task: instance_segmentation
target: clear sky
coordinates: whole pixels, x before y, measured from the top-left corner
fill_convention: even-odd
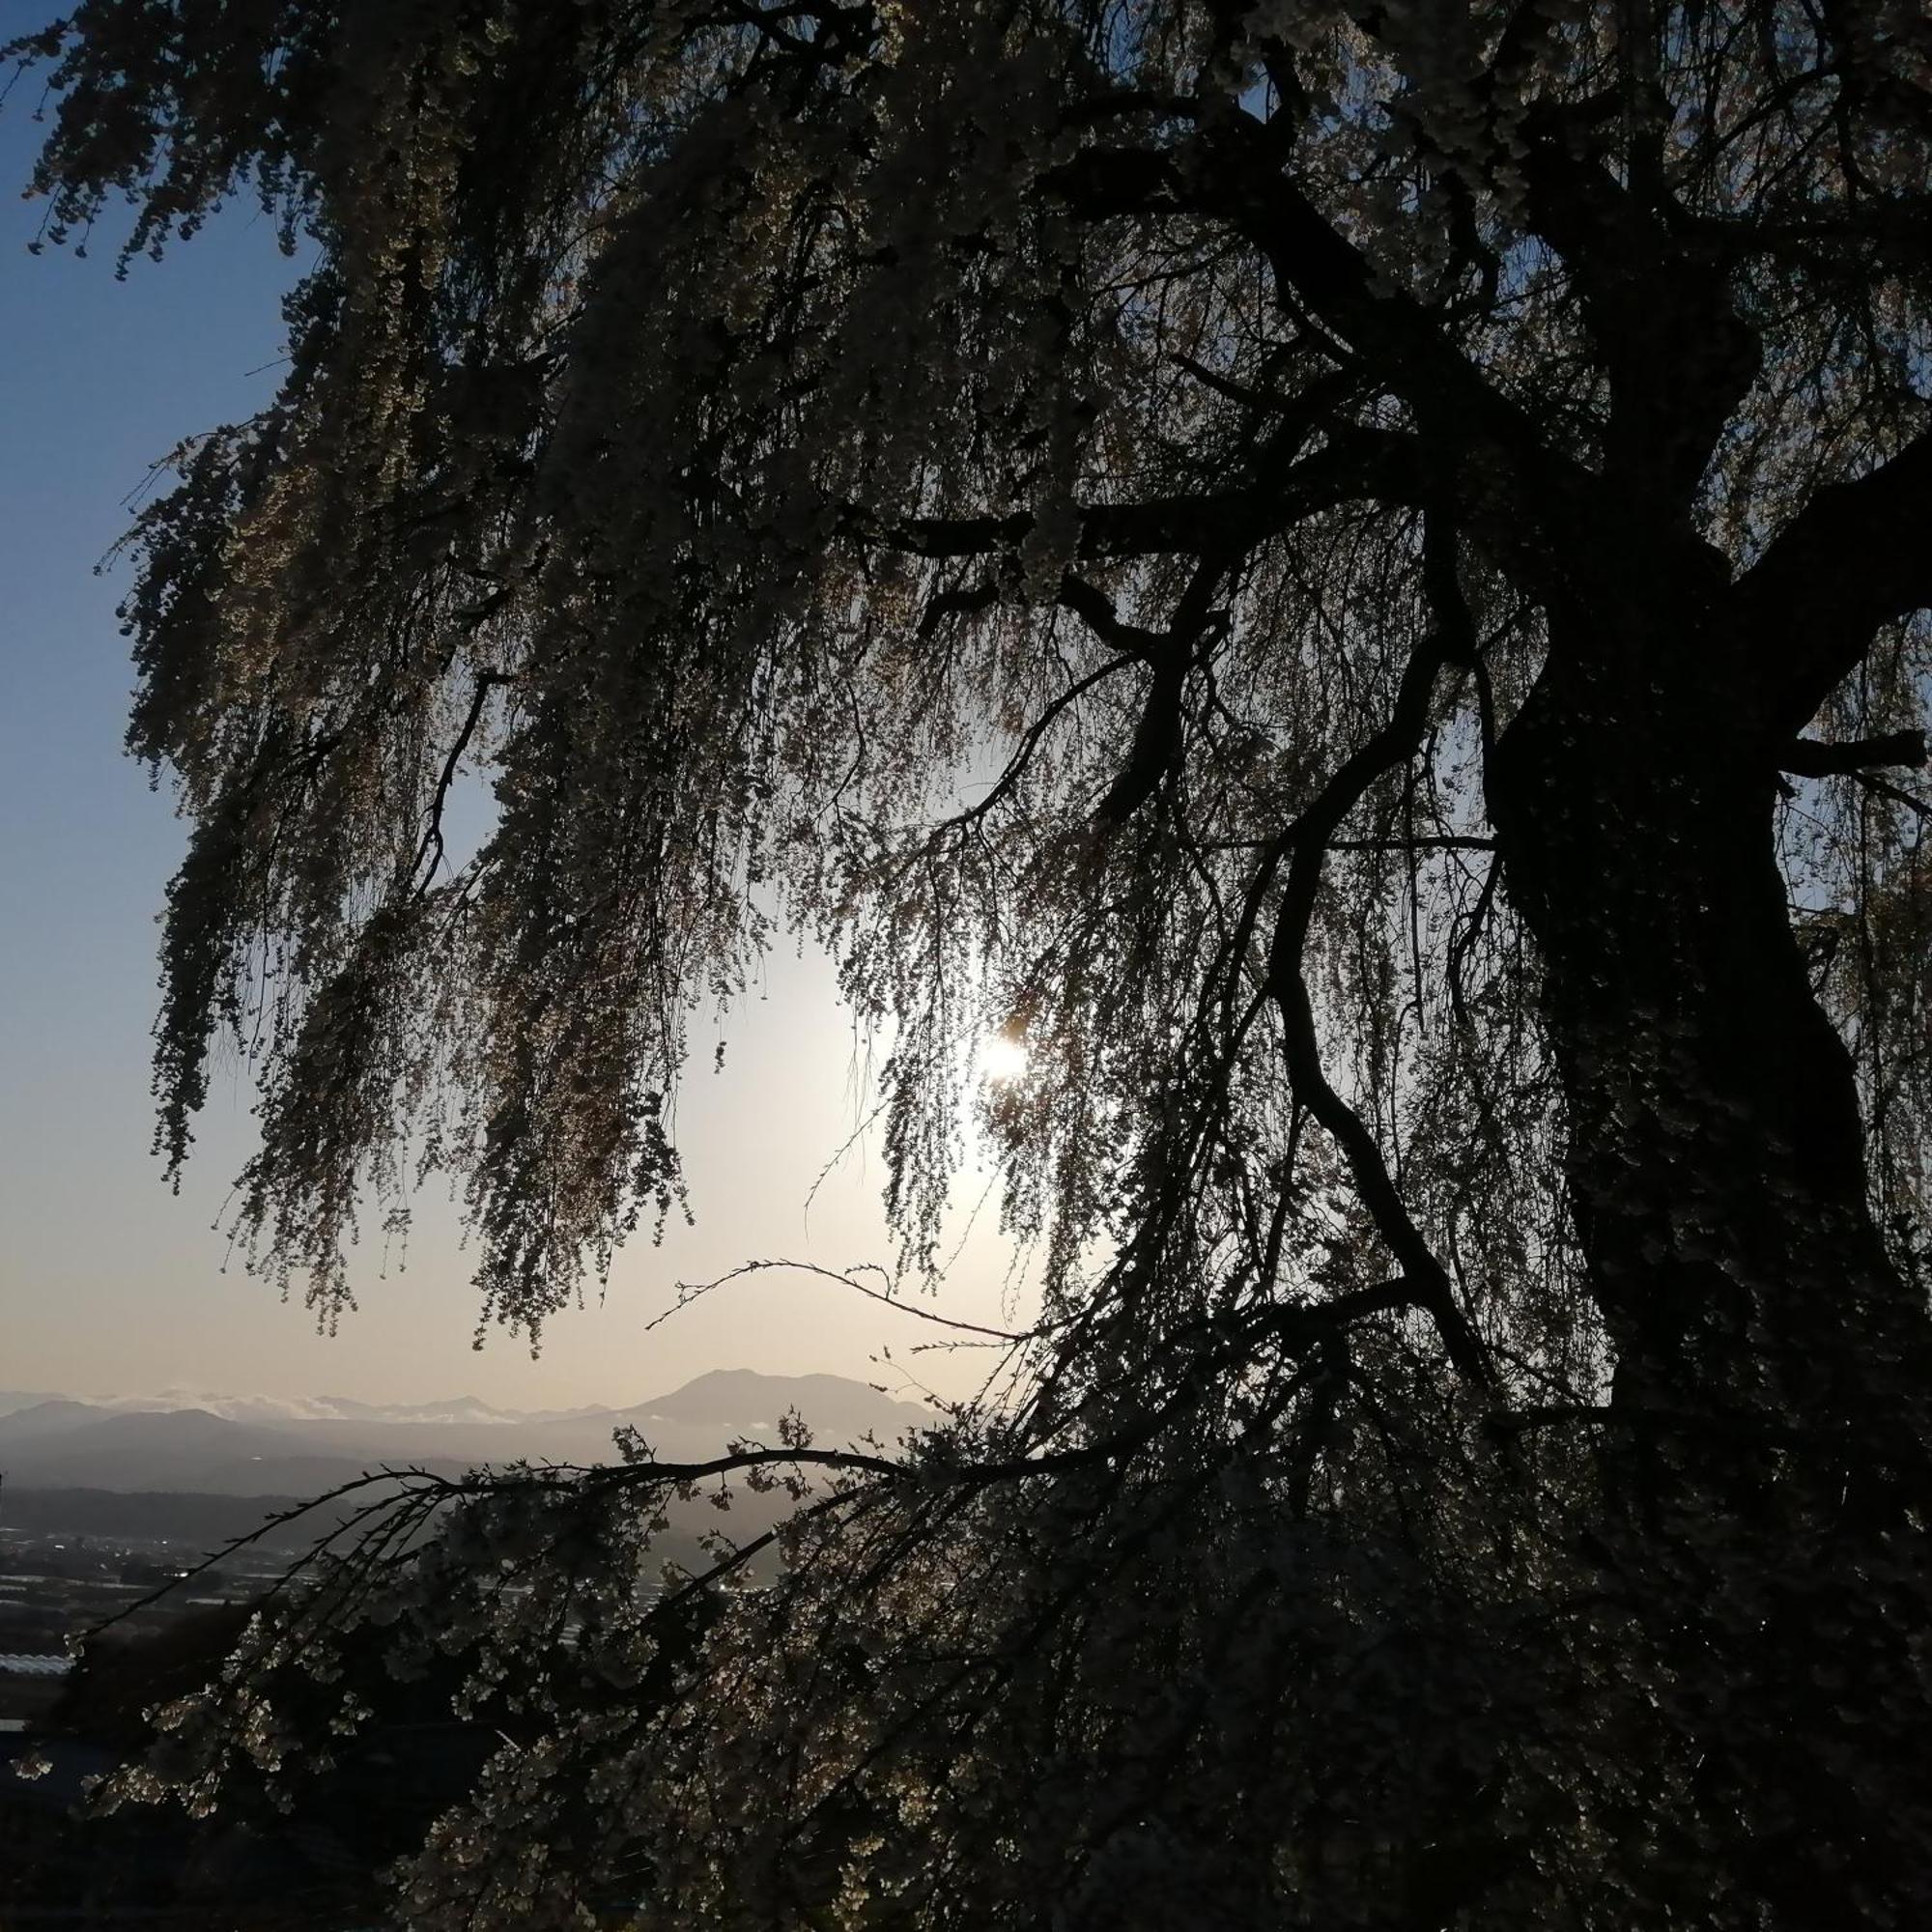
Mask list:
[[[169,1196],[150,1150],[147,1057],[155,998],[156,914],[183,830],[120,746],[132,676],[113,613],[128,573],[94,575],[152,466],[185,436],[243,414],[270,393],[280,343],[278,294],[292,274],[265,222],[237,212],[157,265],[144,261],[115,281],[116,235],[101,235],[90,259],[26,253],[40,207],[17,198],[37,144],[31,99],[19,89],[0,116],[0,1387],[106,1394],[184,1388],[414,1401],[465,1392],[524,1407],[640,1401],[712,1366],[895,1378],[872,1363],[880,1346],[947,1392],[970,1386],[974,1360],[904,1353],[936,1330],[800,1276],[738,1283],[647,1335],[680,1279],[708,1279],[748,1259],[788,1256],[833,1265],[892,1258],[877,1204],[880,1168],[861,1151],[843,1160],[806,1211],[811,1184],[852,1130],[860,1099],[853,1043],[823,961],[775,958],[765,998],[729,1019],[727,1071],[714,1077],[703,1032],[678,1117],[697,1223],[620,1257],[606,1298],[554,1322],[540,1359],[500,1332],[472,1352],[475,1302],[450,1213],[426,1202],[405,1274],[382,1280],[373,1253],[357,1279],[361,1306],[333,1339],[319,1337],[306,1311],[231,1266],[215,1221],[247,1147],[249,1094],[217,1084],[181,1197]],[[984,1227],[973,1233],[939,1308],[971,1321],[999,1321],[1007,1252]]]

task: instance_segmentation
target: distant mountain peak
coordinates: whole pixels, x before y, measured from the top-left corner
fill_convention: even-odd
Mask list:
[[[416,1404],[367,1403],[341,1396],[220,1395],[184,1389],[86,1401],[52,1395],[0,1408],[0,1474],[28,1487],[241,1494],[314,1492],[374,1466],[418,1464],[455,1473],[472,1465],[521,1460],[581,1463],[613,1460],[612,1433],[633,1427],[667,1460],[715,1456],[737,1436],[772,1439],[785,1410],[798,1409],[821,1445],[834,1446],[874,1435],[886,1443],[933,1419],[932,1410],[855,1379],[829,1374],[776,1376],[739,1368],[707,1371],[665,1394],[636,1406],[518,1412],[469,1395]]]

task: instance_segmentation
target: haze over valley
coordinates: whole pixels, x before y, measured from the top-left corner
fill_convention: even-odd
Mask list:
[[[382,1405],[327,1396],[293,1399],[170,1390],[156,1395],[81,1400],[51,1392],[0,1391],[0,1495],[29,1490],[192,1492],[213,1495],[300,1495],[327,1489],[373,1467],[420,1467],[453,1475],[477,1464],[518,1462],[585,1463],[614,1461],[613,1432],[634,1429],[663,1461],[696,1461],[720,1454],[732,1439],[775,1439],[779,1420],[789,1408],[800,1412],[821,1444],[842,1446],[870,1435],[887,1444],[935,1418],[933,1410],[849,1378],[827,1375],[785,1377],[721,1369],[630,1406],[518,1412],[467,1396],[413,1405]]]

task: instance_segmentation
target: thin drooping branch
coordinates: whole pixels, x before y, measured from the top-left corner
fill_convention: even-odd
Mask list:
[[[985,796],[941,822],[930,835],[935,838],[976,825],[1008,800],[1023,781],[1043,739],[1056,722],[1085,695],[1105,680],[1129,668],[1135,659],[1125,655],[1102,664],[1055,696],[1033,722],[998,778]]]
[[[748,1261],[717,1277],[703,1282],[679,1282],[674,1305],[646,1325],[647,1330],[658,1326],[696,1299],[746,1277],[779,1271],[801,1273],[843,1287],[892,1309],[947,1329],[1015,1345],[1023,1344],[1037,1331],[1009,1331],[950,1317],[876,1288],[860,1279],[861,1268],[841,1270],[787,1258]]]

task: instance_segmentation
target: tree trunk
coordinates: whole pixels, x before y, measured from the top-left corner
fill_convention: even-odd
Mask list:
[[[1577,624],[1553,637],[1548,668],[1492,758],[1491,804],[1511,899],[1538,940],[1546,967],[1545,1009],[1570,1113],[1569,1184],[1588,1278],[1616,1354],[1601,1463],[1613,1571],[1673,1690],[1662,1713],[1696,1802],[1659,1885],[1697,1923],[1794,1926],[1918,1923],[1932,1895],[1932,1732],[1922,1662],[1931,1605],[1918,1514],[1926,1499],[1926,1378],[1932,1342],[1922,1296],[1890,1263],[1867,1204],[1863,1143],[1850,1057],[1809,990],[1773,846],[1775,752],[1750,703],[1751,665],[1649,612],[1614,632]]]

